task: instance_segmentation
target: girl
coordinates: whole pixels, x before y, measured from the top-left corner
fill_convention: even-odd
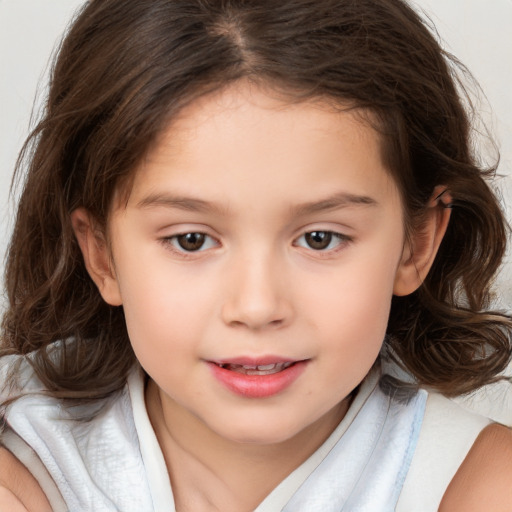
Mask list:
[[[86,3],[63,43],[54,68],[45,115],[24,151],[31,159],[9,252],[6,279],[10,306],[4,317],[2,359],[4,418],[0,510],[297,512],[328,511],[512,511],[512,438],[509,430],[463,410],[442,396],[459,396],[496,380],[510,359],[511,318],[488,310],[489,286],[505,251],[506,225],[497,201],[484,179],[493,172],[478,167],[470,145],[470,127],[448,59],[416,14],[400,0],[93,0]]]

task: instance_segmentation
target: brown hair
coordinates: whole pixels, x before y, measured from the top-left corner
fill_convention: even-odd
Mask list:
[[[447,186],[453,199],[451,221],[434,266],[418,293],[393,299],[387,342],[392,352],[419,382],[454,396],[495,380],[511,358],[511,318],[482,311],[489,306],[489,287],[505,252],[506,221],[485,179],[494,171],[479,168],[471,151],[469,117],[460,99],[453,64],[417,14],[401,0],[150,0],[91,0],[85,4],[64,40],[55,63],[45,113],[24,148],[20,162],[30,160],[8,256],[6,278],[9,307],[3,319],[2,353],[34,354],[32,364],[45,385],[56,396],[82,398],[104,397],[121,387],[134,360],[121,308],[105,304],[87,273],[70,224],[70,211],[84,206],[104,228],[115,189],[129,181],[135,167],[173,115],[194,98],[244,78],[269,85],[296,101],[321,97],[369,111],[382,137],[384,158],[401,191],[411,230],[418,223],[436,184]],[[46,349],[53,341],[72,339],[57,362]]]

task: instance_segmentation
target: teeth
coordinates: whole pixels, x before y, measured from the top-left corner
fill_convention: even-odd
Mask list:
[[[265,365],[261,365],[257,366],[257,369],[261,371],[271,370],[275,368],[276,368],[277,365],[275,364],[269,364]]]
[[[288,362],[284,363],[275,363],[263,365],[250,365],[228,364],[230,363],[221,364],[220,367],[239,373],[242,373],[248,375],[268,375],[272,374],[277,373],[291,366],[294,362]]]

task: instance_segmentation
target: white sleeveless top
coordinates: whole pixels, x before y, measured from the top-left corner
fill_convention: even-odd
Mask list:
[[[257,508],[254,512],[364,512],[435,512],[449,483],[481,430],[489,424],[489,420],[468,412],[446,398],[421,390],[416,393],[404,393],[378,371],[373,371],[362,384],[348,412],[334,432],[316,452],[280,484]],[[58,400],[37,394],[26,395],[9,406],[6,413],[8,427],[1,441],[31,471],[47,495],[54,512],[118,511],[123,512],[175,512],[171,486],[164,459],[147,414],[144,402],[144,378],[141,370],[137,368],[130,374],[126,388],[91,421],[86,422],[75,419],[90,414],[92,406],[65,409]],[[37,392],[42,387],[27,363],[21,369],[25,392]]]

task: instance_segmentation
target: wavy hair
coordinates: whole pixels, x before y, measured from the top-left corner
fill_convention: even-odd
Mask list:
[[[28,167],[9,249],[5,277],[9,305],[3,319],[1,354],[28,354],[40,379],[55,396],[85,399],[107,396],[121,387],[135,359],[128,339],[122,307],[107,306],[87,273],[70,221],[70,212],[84,206],[105,228],[115,190],[129,185],[134,169],[172,118],[190,101],[244,78],[267,85],[294,101],[320,98],[363,110],[381,135],[383,160],[401,191],[408,229],[416,229],[436,184],[447,186],[453,199],[451,220],[434,265],[420,289],[410,296],[393,298],[386,342],[395,358],[423,385],[431,386],[447,395],[459,395],[496,380],[510,360],[512,320],[505,314],[489,311],[490,287],[505,251],[508,225],[487,180],[496,169],[480,167],[471,145],[471,117],[456,75],[458,63],[443,51],[434,33],[403,0],[126,0],[91,0],[83,5],[63,41],[52,69],[51,83],[43,117],[24,146],[17,169]],[[72,339],[75,343],[63,345],[62,357],[56,360],[46,348],[55,341]]]

